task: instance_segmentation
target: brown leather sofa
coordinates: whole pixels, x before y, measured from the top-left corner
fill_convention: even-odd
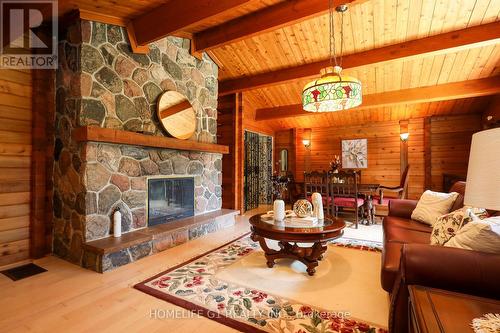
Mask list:
[[[408,286],[413,284],[459,292],[474,295],[500,299],[500,255],[491,254],[467,250],[430,245],[430,239],[431,227],[411,219],[411,214],[417,204],[417,200],[406,200],[396,199],[389,202],[389,215],[383,221],[384,239],[384,247],[382,255],[381,283],[384,290],[391,294],[391,301],[389,319],[389,332],[403,333],[408,331]],[[465,182],[456,182],[450,190],[460,194],[450,211],[463,207],[463,195],[465,191]],[[450,312],[454,305],[450,304]]]

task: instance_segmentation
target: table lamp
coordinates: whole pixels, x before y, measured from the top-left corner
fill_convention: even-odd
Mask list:
[[[472,141],[469,160],[466,188],[464,200],[464,205],[491,210],[500,211],[500,128],[495,128],[475,133],[472,137]]]

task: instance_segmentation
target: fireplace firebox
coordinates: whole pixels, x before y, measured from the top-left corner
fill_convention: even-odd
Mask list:
[[[194,177],[188,177],[176,178],[168,177],[161,178],[152,178],[148,179],[148,226],[152,226],[167,223],[176,220],[194,215]]]

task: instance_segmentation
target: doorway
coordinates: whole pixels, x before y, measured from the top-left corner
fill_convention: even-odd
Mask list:
[[[273,143],[273,137],[249,131],[245,131],[244,139],[245,149],[244,187],[244,207],[245,211],[257,208],[261,204],[270,204],[272,200],[272,186],[271,179],[272,175]]]

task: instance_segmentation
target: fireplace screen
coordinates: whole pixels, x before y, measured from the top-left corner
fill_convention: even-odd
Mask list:
[[[166,223],[182,218],[194,215],[194,180],[191,176],[187,178],[161,178],[148,180],[148,226],[151,226]]]

